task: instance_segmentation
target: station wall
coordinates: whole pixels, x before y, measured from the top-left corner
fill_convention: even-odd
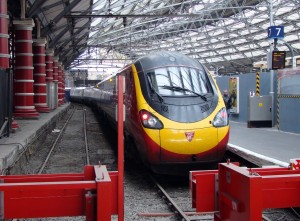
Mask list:
[[[278,75],[276,71],[274,73],[274,80],[273,84],[274,94],[274,101],[273,108],[274,112],[273,117],[273,126],[278,128],[279,130],[287,132],[298,133],[300,134],[300,114],[299,116],[300,108],[300,94],[295,89],[299,90],[300,86],[300,77],[296,78],[293,74],[293,78],[287,79],[289,87],[284,87],[289,89],[288,94],[284,93],[280,91],[279,97],[277,100],[277,95]],[[216,81],[222,93],[223,89],[229,89],[229,81],[231,77],[239,77],[239,114],[230,114],[230,120],[247,123],[248,119],[248,99],[250,91],[256,91],[256,73],[250,73],[248,74],[216,77]],[[260,74],[260,96],[270,95],[270,87],[271,78],[269,72],[264,72]],[[296,74],[300,75],[300,70]],[[279,108],[277,111],[277,106],[279,103]],[[288,95],[292,94],[292,96]]]
[[[300,68],[298,67],[296,68],[290,68],[282,69],[278,71],[279,85],[279,92],[280,90],[279,99],[279,111],[278,116],[279,114],[279,129],[284,131],[298,133],[300,134],[300,104]]]
[[[221,92],[225,89],[229,90],[229,81],[231,77],[239,77],[239,114],[230,114],[230,120],[247,123],[248,119],[248,98],[251,91],[256,92],[256,73],[250,73],[248,74],[236,75],[216,77],[216,81],[221,91]],[[270,91],[271,85],[270,87],[271,78],[269,72],[262,72],[260,75],[260,95],[262,96],[266,95],[270,95]],[[274,82],[273,87],[275,100],[273,110],[275,111],[273,117],[273,126],[276,125],[276,117],[277,113],[276,108],[277,86],[277,75],[278,74],[274,73]]]

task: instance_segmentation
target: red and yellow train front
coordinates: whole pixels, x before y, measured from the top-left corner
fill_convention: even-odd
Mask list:
[[[171,66],[154,68],[139,73],[134,64],[132,67],[132,73],[134,81],[134,104],[130,104],[136,107],[135,121],[136,122],[131,124],[131,130],[139,152],[146,163],[156,172],[171,173],[176,168],[194,166],[198,168],[204,165],[220,162],[224,155],[229,136],[228,116],[220,92],[211,76],[205,72],[205,69],[200,69],[188,67]]]
[[[161,172],[172,173],[172,169],[180,171],[179,167],[186,168],[196,168],[201,169],[202,166],[210,166],[221,161],[224,155],[229,136],[229,126],[217,127],[213,126],[217,113],[213,113],[206,119],[199,122],[191,123],[190,124],[173,122],[164,118],[154,111],[152,112],[148,112],[143,109],[140,112],[141,121],[150,119],[150,121],[157,121],[149,118],[159,117],[163,125],[163,129],[157,129],[147,128],[143,125],[143,135],[141,139],[138,139],[138,146],[150,167],[157,172]],[[221,108],[221,114],[223,113],[227,115],[226,111]]]

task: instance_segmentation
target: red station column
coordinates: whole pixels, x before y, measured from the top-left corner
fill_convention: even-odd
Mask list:
[[[54,57],[53,62],[53,76],[54,90],[55,98],[54,96],[55,102],[55,109],[58,105],[58,58],[56,57]]]
[[[60,62],[58,62],[58,104],[61,105],[62,105],[62,63]]]
[[[13,21],[15,32],[15,59],[14,82],[14,111],[13,115],[17,117],[29,118],[33,118],[39,117],[39,113],[36,110],[34,105],[33,74],[33,69],[32,38],[32,30],[34,26],[34,23],[32,19],[26,19],[22,20],[15,20]]]
[[[47,103],[50,108],[50,109],[54,109],[53,102],[53,93],[51,93],[51,87],[53,83],[53,59],[54,53],[53,49],[47,49],[46,52],[46,76],[47,94]]]
[[[62,104],[66,103],[65,102],[65,77],[64,70],[62,70],[61,83],[61,87],[62,93],[61,97],[62,95]]]
[[[33,51],[34,55],[33,60],[34,72],[33,70],[34,86],[34,103],[35,107],[38,112],[50,112],[50,108],[47,106],[47,102],[46,95],[47,97],[46,88],[46,67],[45,58],[46,56],[45,51],[46,39],[44,38],[33,39]]]
[[[8,18],[9,18],[7,14],[7,0],[0,0],[0,67],[5,69],[9,67],[9,59],[8,40],[9,37],[8,32]]]

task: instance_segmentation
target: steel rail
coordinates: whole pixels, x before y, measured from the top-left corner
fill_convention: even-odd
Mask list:
[[[151,176],[150,177],[156,186],[161,192],[164,196],[167,201],[168,201],[168,205],[172,206],[175,210],[175,214],[181,217],[183,219],[181,220],[190,221],[192,220],[184,213],[176,203],[169,195],[159,183]]]
[[[86,157],[86,164],[89,165],[90,165],[89,152],[88,142],[87,135],[86,120],[86,109],[84,109],[83,112],[83,116],[84,134],[85,145]]]
[[[75,107],[69,117],[65,123],[63,127],[60,131],[59,134],[51,148],[43,164],[40,169],[39,168],[38,174],[41,174],[43,171],[48,162],[53,151],[62,135],[64,130],[68,124],[75,111]]]

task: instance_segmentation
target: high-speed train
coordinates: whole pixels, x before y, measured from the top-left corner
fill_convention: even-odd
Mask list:
[[[160,51],[143,57],[125,67],[117,73],[105,79],[93,87],[83,89],[73,88],[70,93],[72,101],[83,101],[97,107],[102,114],[111,122],[116,124],[117,82],[117,75],[123,75],[125,80],[124,104],[126,112],[124,126],[125,150],[131,146],[125,144],[133,142],[138,156],[153,172],[165,174],[174,174],[187,169],[199,169],[203,166],[216,164],[222,160],[229,137],[229,130],[228,117],[222,96],[215,81],[206,68],[196,60],[176,52]]]

